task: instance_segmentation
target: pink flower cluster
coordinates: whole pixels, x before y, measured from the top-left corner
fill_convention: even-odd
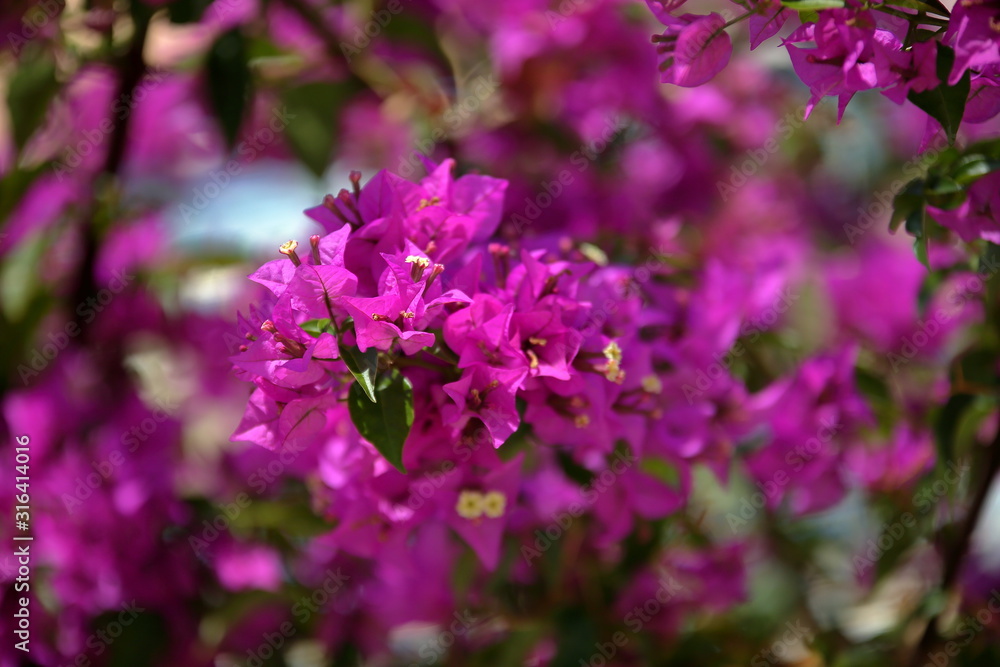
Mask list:
[[[631,464],[648,437],[650,420],[662,416],[656,401],[663,385],[654,370],[655,350],[640,338],[640,329],[656,322],[638,313],[639,294],[626,289],[629,277],[619,268],[581,260],[578,252],[516,251],[505,245],[487,242],[500,221],[506,182],[480,175],[453,176],[454,162],[447,159],[417,184],[382,171],[361,188],[354,174],[355,192],[342,191],[307,213],[330,232],[310,237],[308,252],[293,240],[280,248],[284,258],[268,262],[250,277],[272,291],[274,302],[241,321],[247,342],[233,360],[240,376],[256,385],[247,412],[234,437],[275,449],[334,438],[327,455],[339,491],[331,500],[340,519],[343,548],[368,552],[383,538],[382,530],[408,529],[435,516],[457,530],[491,570],[498,562],[501,534],[519,499],[523,471],[515,433],[531,431],[598,474],[615,461],[615,474],[622,475],[618,532],[629,526],[628,514],[662,515],[679,507],[682,493],[664,486]],[[373,444],[343,431],[344,401],[352,384],[357,387],[348,400],[352,410],[412,411],[414,417],[391,413],[406,441],[400,453],[379,440],[393,441],[391,432],[371,437]],[[444,465],[444,482],[431,502],[423,503],[416,484]],[[370,486],[380,474],[392,480],[392,494],[374,503]],[[401,404],[385,387],[402,373],[405,396]],[[347,527],[363,521],[362,539]],[[410,473],[406,478],[391,470],[389,462]],[[383,503],[394,498],[397,508],[387,512]],[[637,313],[633,319],[619,317],[625,310]]]
[[[717,12],[707,15],[675,14],[686,0],[646,0],[655,15],[668,29],[661,35],[653,37],[660,58],[661,82],[691,87],[705,84],[727,65],[733,48],[726,27],[748,18],[751,50],[782,30],[786,23],[798,23],[783,40],[796,75],[810,88],[811,97],[804,110],[807,117],[823,97],[838,97],[838,122],[855,93],[877,89],[898,105],[908,100],[928,114],[922,148],[929,146],[934,135],[943,132],[952,144],[962,124],[982,124],[1000,115],[1000,3],[995,0],[959,0],[950,12],[941,3],[919,4],[916,9],[850,0],[836,1],[817,11],[810,7],[796,11],[793,3],[765,0],[738,3],[748,11],[727,23]],[[997,177],[990,166],[972,176],[965,175],[960,199],[941,206],[929,206],[933,218],[968,242],[980,238],[995,242],[1000,238],[1000,214],[996,205]],[[924,242],[929,234],[915,215],[908,230]]]
[[[764,0],[737,3],[749,11],[727,23],[718,12],[706,15],[676,14],[686,0],[647,0],[647,4],[668,30],[652,39],[658,46],[662,82],[685,86],[699,86],[714,77],[728,63],[733,48],[725,27],[748,18],[751,50],[778,33],[787,22],[800,23],[781,42],[787,49],[795,71],[812,92],[807,112],[824,96],[838,96],[840,116],[855,93],[880,88],[890,99],[901,104],[910,92],[924,92],[945,84],[954,87],[968,72],[972,83],[968,96],[971,107],[967,122],[982,122],[1000,113],[1000,4],[992,0],[959,0],[948,19],[887,6],[892,3],[863,3],[857,0],[843,0],[841,8],[795,11],[792,3]],[[942,45],[952,52],[951,65],[943,78],[939,78],[939,51]],[[942,5],[939,14],[949,16]]]
[[[0,432],[31,435],[35,578],[32,583],[33,659],[41,664],[136,664],[132,647],[170,646],[153,661],[166,665],[321,663],[545,665],[612,664],[683,663],[706,642],[726,645],[726,661],[746,663],[784,621],[747,598],[751,571],[755,589],[813,568],[817,553],[856,554],[889,515],[935,509],[878,567],[839,573],[830,618],[849,619],[867,597],[936,563],[935,545],[961,515],[964,481],[940,490],[933,471],[970,461],[992,433],[994,380],[992,281],[997,266],[991,246],[978,259],[938,228],[925,271],[903,239],[884,236],[899,180],[854,214],[874,186],[830,151],[822,118],[800,123],[795,90],[753,58],[729,58],[744,18],[751,49],[779,35],[816,101],[872,88],[905,105],[858,105],[843,137],[877,136],[865,154],[890,181],[920,141],[932,94],[964,107],[959,139],[942,151],[914,200],[965,241],[1000,241],[996,141],[963,146],[997,110],[995,2],[960,2],[948,16],[878,2],[795,12],[794,0],[739,2],[746,15],[683,13],[684,0],[649,3],[667,29],[648,46],[648,28],[627,1],[491,3],[457,0],[393,4],[218,0],[171,53],[160,53],[130,94],[106,59],[105,39],[62,39],[79,14],[50,22],[23,58],[51,58],[58,91],[39,130],[0,146],[0,170],[13,195],[0,242],[4,324],[10,340]],[[263,221],[240,215],[269,197],[244,189],[297,168],[293,155],[316,172],[346,163],[385,170],[307,211],[319,233],[284,244],[274,262],[241,264]],[[223,80],[191,65],[233,29],[246,39],[255,84],[232,147],[206,95]],[[96,648],[91,637],[133,600],[142,615],[113,646]],[[823,585],[789,587],[784,609],[819,609],[830,601]],[[998,576],[986,557],[965,566],[966,594],[984,595]],[[0,557],[0,604],[16,599],[10,562]],[[83,11],[96,30],[130,3]],[[924,594],[898,615],[896,629],[910,628]],[[11,642],[0,648],[0,667],[23,664]],[[930,160],[900,170],[910,179]],[[185,1],[162,9],[183,16]]]

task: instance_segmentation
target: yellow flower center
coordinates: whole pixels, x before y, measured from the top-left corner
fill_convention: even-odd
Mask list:
[[[641,384],[644,391],[651,394],[661,394],[663,387],[661,380],[655,375],[649,375],[642,378]]]
[[[430,264],[430,260],[426,258],[414,255],[410,255],[405,259],[405,263],[415,264],[423,268],[427,268]]]
[[[460,493],[456,506],[456,512],[463,518],[472,520],[481,517],[484,512],[484,496],[478,491],[465,490]]]
[[[506,507],[506,494],[495,490],[484,493],[473,490],[462,490],[456,504],[456,512],[463,518],[470,520],[480,519],[484,515],[488,518],[498,518],[504,515]]]
[[[494,490],[485,494],[483,501],[483,506],[485,515],[490,518],[498,518],[504,515],[506,504],[506,496],[502,492]]]
[[[604,348],[603,353],[607,362],[603,368],[603,373],[607,379],[620,385],[624,380],[626,374],[621,369],[622,351],[617,342],[612,341]]]

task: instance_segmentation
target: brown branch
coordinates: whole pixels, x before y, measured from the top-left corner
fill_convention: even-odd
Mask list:
[[[986,469],[956,540],[945,557],[941,585],[941,589],[947,591],[956,585],[972,540],[973,533],[981,517],[993,481],[1000,469],[1000,427],[989,448]],[[918,667],[924,662],[924,658],[939,641],[938,622],[941,615],[937,614],[930,619],[912,656],[911,663],[912,667]]]
[[[113,117],[108,151],[103,167],[95,176],[92,190],[95,196],[83,217],[83,255],[78,272],[78,279],[72,303],[79,304],[97,292],[94,276],[99,234],[96,219],[100,204],[95,195],[101,191],[103,179],[117,177],[123,165],[132,110],[130,106],[127,114]],[[118,94],[111,103],[113,108],[116,101],[129,99],[147,71],[143,56],[149,24],[149,15],[134,15],[135,19],[133,39],[127,51],[119,60],[117,68],[119,75]]]

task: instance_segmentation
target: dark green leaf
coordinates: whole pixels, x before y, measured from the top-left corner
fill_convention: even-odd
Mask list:
[[[157,8],[152,3],[136,0],[129,3],[129,12],[135,25],[148,25],[154,14]]]
[[[251,74],[247,63],[248,59],[245,39],[237,28],[221,35],[210,48],[206,64],[208,95],[213,111],[229,146],[234,145],[245,115],[252,85]]]
[[[966,189],[952,178],[945,176],[929,179],[926,185],[926,200],[928,204],[937,208],[948,210],[956,208],[966,200]]]
[[[924,28],[917,28],[912,30],[912,43],[924,43],[932,41],[936,41],[936,38],[939,37],[939,33],[935,31]]]
[[[859,391],[872,402],[887,403],[891,402],[892,398],[888,387],[885,382],[884,378],[860,367],[855,367],[855,381]]]
[[[905,525],[900,520],[893,520],[873,543],[878,547],[878,555],[874,565],[877,579],[881,579],[892,572],[900,560],[923,533],[918,525],[910,527]],[[882,544],[889,544],[888,548],[882,550]]]
[[[947,177],[938,177],[927,183],[926,188],[927,198],[930,202],[930,196],[947,196],[960,192],[964,189],[951,178]]]
[[[126,604],[119,610],[102,614],[95,623],[96,627],[103,629],[114,623],[121,623],[123,619],[129,619],[130,623],[112,643],[108,644],[108,657],[105,663],[109,667],[132,667],[149,664],[149,655],[161,655],[169,649],[169,636],[166,622],[158,613],[150,609],[139,611],[142,607],[131,607]]]
[[[193,23],[199,21],[206,8],[211,4],[212,0],[175,0],[168,6],[168,10],[171,22],[176,24]]]
[[[924,204],[924,184],[922,180],[914,179],[908,183],[898,195],[894,198],[893,207],[894,208],[890,223],[890,230],[894,232],[898,229],[901,223],[913,216],[915,212],[923,210]]]
[[[351,418],[359,432],[365,439],[372,443],[381,454],[401,472],[406,472],[403,463],[403,447],[413,422],[414,414],[412,386],[409,380],[396,370],[381,376],[376,385],[375,391],[378,399],[376,403],[372,402],[358,382],[351,385],[348,398],[348,405]]]
[[[958,425],[964,412],[971,406],[975,399],[974,395],[966,394],[956,394],[951,396],[938,415],[934,427],[938,458],[938,465],[943,466],[955,459],[955,437]]]
[[[308,169],[318,177],[322,176],[329,164],[336,134],[338,112],[355,88],[349,83],[337,83],[315,82],[291,89],[285,92],[282,101],[290,121],[285,129],[285,134],[290,148]]]
[[[996,309],[1000,301],[997,297],[1000,286],[1000,245],[987,242],[979,258],[977,270],[986,287],[985,294],[990,314],[988,314],[989,321],[997,321]]]
[[[915,105],[939,122],[945,131],[950,143],[954,143],[964,112],[970,89],[970,72],[966,71],[960,81],[953,86],[946,85],[955,60],[954,51],[949,47],[938,43],[937,74],[941,82],[937,87],[931,90],[920,92],[911,91],[907,98]]]
[[[934,271],[925,275],[921,283],[917,296],[918,311],[921,317],[927,316],[927,311],[933,298],[938,294],[938,290],[948,275],[946,271]]]
[[[868,402],[877,421],[879,432],[889,434],[898,420],[898,409],[883,375],[874,373],[857,365],[855,369],[855,382],[858,390]],[[929,272],[931,276],[936,275]],[[895,365],[895,361],[890,361]]]
[[[436,36],[434,30],[427,30],[426,21],[415,12],[404,11],[394,15],[391,21],[386,25],[378,38],[390,44],[403,44],[414,45],[430,59],[442,62],[449,62],[449,57],[442,48],[442,41]]]
[[[956,362],[964,380],[968,383],[985,387],[992,387],[1000,385],[1000,379],[996,372],[998,354],[993,350],[985,348],[974,348],[962,354]]]
[[[556,452],[557,461],[565,475],[574,482],[582,486],[588,484],[593,480],[594,476],[593,472],[577,463],[567,451],[559,448]]]
[[[555,617],[556,629],[557,654],[551,663],[552,667],[576,667],[580,664],[588,664],[595,652],[595,638],[599,636],[599,631],[594,622],[582,608],[567,608],[560,611]]]
[[[14,167],[0,178],[0,221],[7,221],[9,215],[13,212],[33,183],[44,173],[52,168],[51,163],[45,163],[36,167],[25,169]]]
[[[375,381],[377,369],[377,349],[369,348],[366,352],[362,353],[357,346],[341,348],[341,357],[367,397],[373,402],[377,402],[377,397],[375,391]]]
[[[14,141],[18,150],[22,149],[30,137],[46,118],[49,104],[58,91],[59,85],[55,78],[56,70],[54,62],[50,56],[42,55],[36,59],[25,61],[16,70],[10,82],[7,97]]]
[[[926,226],[926,217],[922,208],[906,219],[906,231],[910,234],[915,237],[914,246],[915,254],[918,260],[930,271],[928,251],[928,236]]]

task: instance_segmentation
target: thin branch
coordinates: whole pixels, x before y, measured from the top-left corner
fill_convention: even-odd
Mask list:
[[[143,57],[149,23],[148,16],[139,16],[135,21],[133,38],[128,50],[120,59],[117,68],[119,75],[118,95],[115,100],[131,99],[133,93],[146,72],[146,67]],[[73,304],[83,303],[98,290],[94,280],[94,270],[98,246],[98,231],[96,227],[96,217],[100,203],[94,198],[83,219],[84,245]],[[112,119],[113,126],[110,133],[110,143],[103,168],[95,177],[93,192],[100,191],[100,181],[108,177],[117,178],[123,164],[127,142],[131,113],[127,113],[121,116],[117,115]]]
[[[941,589],[947,591],[956,585],[969,549],[974,531],[982,515],[993,481],[1000,470],[1000,427],[989,448],[987,464],[979,487],[967,514],[958,537],[945,558],[941,585]],[[938,622],[940,618],[939,614],[931,618],[926,627],[919,643],[913,653],[911,665],[917,667],[925,662],[924,656],[939,642]]]

